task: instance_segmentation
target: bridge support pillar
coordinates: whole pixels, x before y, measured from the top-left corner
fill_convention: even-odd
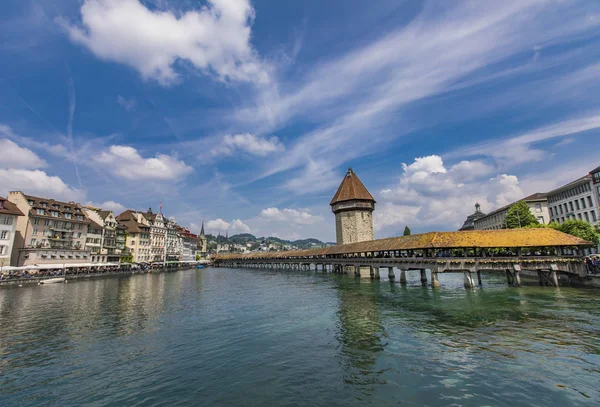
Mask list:
[[[370,269],[370,277],[373,279],[380,279],[380,273],[379,266],[371,266]]]
[[[420,272],[421,278],[421,282],[422,286],[427,286],[427,278],[426,269],[421,269]]]
[[[477,277],[479,286],[483,286],[482,285],[481,271],[477,270]]]
[[[438,273],[432,270],[431,273],[431,287],[434,288],[439,288],[440,286],[440,284],[438,278]]]
[[[392,267],[388,267],[388,278],[389,280],[393,280],[395,279],[394,268]]]
[[[354,265],[354,271],[355,277],[361,277],[360,266],[356,265],[355,267]]]
[[[470,271],[464,271],[464,284],[465,288],[474,288],[475,285]]]
[[[559,287],[559,284],[557,272],[555,270],[551,270],[551,280],[554,286],[555,287]]]
[[[407,284],[406,271],[407,270],[400,270],[400,283],[401,285],[405,285]]]

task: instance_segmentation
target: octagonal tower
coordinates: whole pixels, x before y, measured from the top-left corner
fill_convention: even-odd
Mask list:
[[[330,204],[335,215],[336,219],[336,235],[337,245],[364,241],[374,240],[372,212],[374,211],[376,202],[372,196],[351,168],[349,168],[344,178]]]

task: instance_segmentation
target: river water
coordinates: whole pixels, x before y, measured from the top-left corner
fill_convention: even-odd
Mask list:
[[[170,273],[107,278],[44,286],[0,287],[0,406],[157,405],[291,406],[412,405],[569,406],[600,405],[600,294],[599,290],[529,286],[509,289],[501,276],[484,275],[484,288],[463,289],[461,275],[440,275],[441,289],[421,288],[418,273],[410,274],[407,288],[384,280],[372,282],[339,275],[301,272],[211,268]]]

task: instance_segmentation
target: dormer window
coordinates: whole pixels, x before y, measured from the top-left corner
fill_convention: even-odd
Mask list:
[[[47,208],[47,203],[43,202],[42,201],[41,205],[43,208]]]
[[[35,205],[34,204],[34,201],[32,200],[28,200],[28,204],[31,206]]]
[[[53,208],[58,209],[60,208],[58,204],[53,204]]]

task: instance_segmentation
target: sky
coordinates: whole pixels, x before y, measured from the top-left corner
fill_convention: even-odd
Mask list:
[[[458,229],[478,201],[485,213],[536,192],[544,192],[582,176],[600,164],[600,2],[585,0],[423,1],[381,0],[373,3],[356,0],[304,1],[230,0],[4,0],[0,16],[0,196],[17,189],[28,194],[78,202],[116,211],[157,209],[162,205],[164,214],[197,233],[203,220],[208,233],[245,233],[289,239],[310,238],[335,241],[335,221],[329,203],[348,168],[352,167],[377,201],[374,217],[375,238],[401,235],[407,224],[413,232]]]

